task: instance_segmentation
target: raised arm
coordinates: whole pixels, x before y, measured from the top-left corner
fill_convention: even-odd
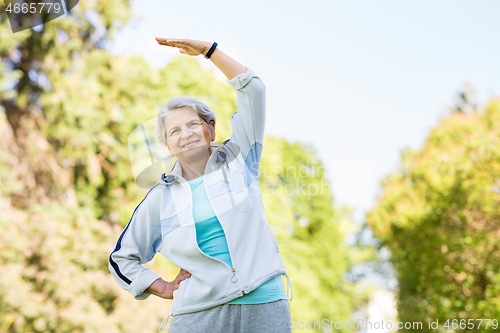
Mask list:
[[[232,131],[230,141],[238,145],[242,151],[242,154],[248,166],[254,175],[258,175],[261,154],[264,135],[266,98],[265,93],[265,86],[260,79],[251,69],[242,65],[222,51],[217,47],[209,59],[227,76],[227,81],[237,93],[237,112],[231,117]],[[187,39],[165,38],[156,37],[158,44],[172,47],[179,48],[180,53],[193,56],[202,55],[206,55],[212,46],[212,42],[207,42]]]
[[[156,37],[158,44],[179,48],[179,53],[194,56],[201,55],[205,56],[213,44],[209,42],[188,39],[168,38],[164,38]],[[210,57],[209,59],[221,70],[226,77],[230,80],[237,76],[246,72],[246,67],[242,65],[222,51],[217,47]]]

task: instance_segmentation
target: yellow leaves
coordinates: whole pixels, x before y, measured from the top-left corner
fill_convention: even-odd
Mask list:
[[[451,273],[451,275],[458,283],[462,283],[467,277],[467,273],[462,271],[463,272],[457,273],[459,274],[453,273]]]
[[[102,132],[98,134],[100,140],[104,143],[109,146],[113,145],[116,141],[115,139],[106,133]]]
[[[43,61],[44,65],[44,70],[49,71],[53,70],[57,70],[56,66],[58,66],[55,58],[53,55],[49,55],[45,57]]]
[[[497,98],[492,99],[485,109],[483,115],[485,119],[486,125],[490,131],[491,130],[496,129],[497,133],[497,135],[500,135],[500,97],[495,97]]]
[[[21,109],[25,109],[27,105],[28,101],[28,94],[25,90],[24,92],[19,93],[17,97],[17,104]]]
[[[131,57],[131,55],[129,54],[125,54],[125,55],[118,57],[112,57],[109,62],[110,66],[113,68],[119,69],[123,69],[124,68]]]
[[[102,176],[102,169],[99,160],[96,155],[87,158],[87,164],[88,176],[90,184],[94,186],[100,185],[103,179]]]
[[[3,325],[0,327],[1,329],[2,327],[6,330],[1,330],[7,332],[9,328],[16,318],[13,314],[9,313],[6,313],[3,317],[3,319],[1,323],[0,321],[0,325],[3,321]]]

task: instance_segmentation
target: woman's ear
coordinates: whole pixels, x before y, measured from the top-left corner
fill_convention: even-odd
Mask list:
[[[210,122],[211,134],[212,141],[216,140],[215,139],[216,134],[215,133],[215,123],[212,119]]]

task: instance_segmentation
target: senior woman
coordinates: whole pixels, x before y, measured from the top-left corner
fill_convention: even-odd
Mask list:
[[[172,169],[164,174],[135,210],[109,258],[109,268],[118,283],[141,301],[152,294],[167,299],[173,299],[171,311],[160,326],[163,330],[171,315],[170,333],[191,332],[291,332],[291,321],[288,298],[281,275],[286,275],[288,287],[290,282],[279,253],[279,247],[270,229],[263,207],[258,174],[264,134],[265,114],[265,86],[250,68],[243,66],[220,50],[215,43],[185,39],[155,38],[159,44],[180,49],[180,53],[192,56],[203,55],[217,66],[227,78],[227,82],[237,91],[237,111],[231,118],[232,132],[230,138],[217,146],[211,144],[215,139],[216,115],[208,106],[196,99],[182,96],[169,100],[160,110],[157,117],[156,137],[177,159]],[[176,278],[168,282],[143,265],[152,259],[158,251],[181,269]]]

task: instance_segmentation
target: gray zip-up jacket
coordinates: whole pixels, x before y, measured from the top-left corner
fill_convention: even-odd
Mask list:
[[[158,252],[179,267],[191,272],[191,276],[180,283],[179,287],[173,294],[172,315],[201,311],[229,302],[254,290],[265,282],[279,275],[285,274],[290,288],[290,282],[280,255],[278,244],[269,226],[264,210],[259,183],[259,169],[265,125],[265,87],[260,78],[248,67],[247,72],[227,81],[237,92],[237,112],[231,117],[232,133],[229,140],[218,146],[212,146],[212,153],[207,163],[204,175],[204,185],[211,205],[224,230],[233,267],[229,267],[225,262],[207,255],[197,245],[195,225],[192,210],[192,194],[188,182],[182,178],[181,164],[177,160],[172,170],[164,174],[137,207],[119,239],[109,258],[109,269],[121,287],[131,292],[136,299],[144,300],[151,295],[144,291],[160,276],[144,266]]]

